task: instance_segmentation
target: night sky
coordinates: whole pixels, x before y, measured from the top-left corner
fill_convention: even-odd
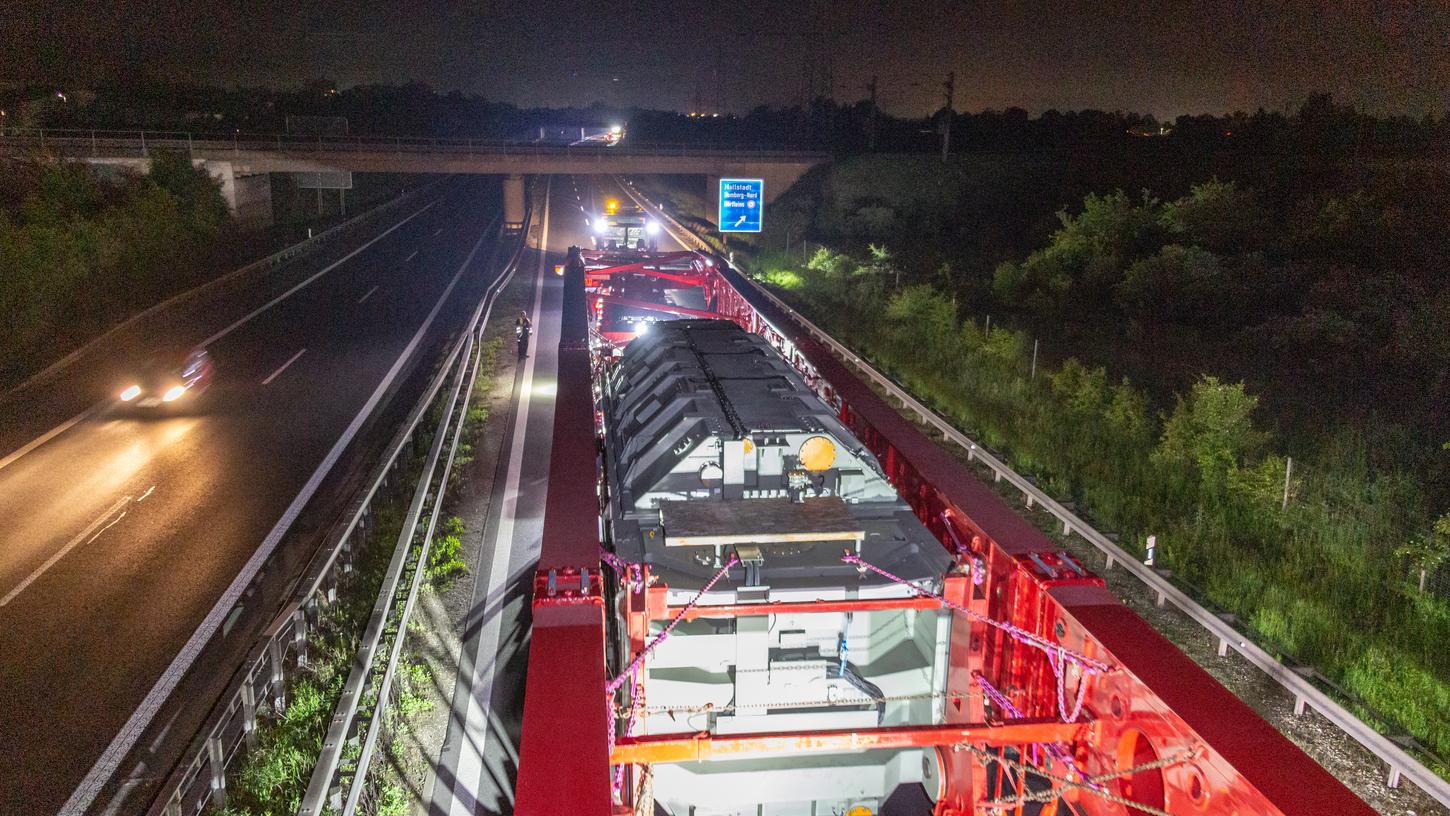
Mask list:
[[[229,84],[291,86],[324,76],[342,85],[417,81],[526,105],[582,105],[597,101],[620,106],[743,111],[758,104],[791,104],[832,87],[838,100],[862,99],[871,76],[879,76],[881,107],[898,114],[924,114],[942,105],[941,84],[948,70],[957,72],[956,108],[1119,109],[1166,115],[1265,108],[1293,110],[1315,90],[1374,113],[1444,114],[1450,104],[1450,2],[1127,2],[1121,3],[851,2],[531,2],[276,2],[221,0],[112,3],[12,1],[0,8],[0,81],[35,81],[80,86],[119,74]]]

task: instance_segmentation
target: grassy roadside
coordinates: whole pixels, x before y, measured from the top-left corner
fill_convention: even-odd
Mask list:
[[[423,463],[419,452],[399,470],[403,477],[392,480],[391,495],[374,503],[373,532],[360,552],[355,568],[339,587],[337,602],[324,608],[317,626],[308,640],[309,664],[294,671],[285,689],[286,707],[278,712],[270,702],[259,704],[257,746],[227,773],[227,807],[212,811],[221,816],[290,816],[296,813],[321,748],[330,718],[340,696],[361,634],[391,558],[393,544],[401,531],[408,498],[406,486],[411,485]]]
[[[410,619],[391,698],[385,705],[381,725],[385,739],[369,769],[369,776],[360,808],[372,816],[404,816],[420,801],[427,772],[427,758],[421,747],[426,740],[421,718],[438,707],[438,679],[428,657],[425,616],[417,613]],[[469,571],[464,556],[463,537],[468,533],[463,519],[455,514],[459,491],[464,485],[464,475],[474,460],[490,418],[489,398],[495,388],[503,344],[499,337],[485,340],[479,348],[479,367],[470,395],[469,404],[441,509],[442,516],[431,544],[417,612],[432,605]]]

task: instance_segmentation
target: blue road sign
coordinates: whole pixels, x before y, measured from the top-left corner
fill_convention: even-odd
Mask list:
[[[763,206],[763,181],[759,179],[741,179],[721,178],[719,190],[719,228],[721,232],[760,232],[762,228]]]

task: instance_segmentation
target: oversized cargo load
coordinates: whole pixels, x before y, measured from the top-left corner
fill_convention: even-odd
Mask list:
[[[711,606],[914,597],[912,589],[842,561],[846,551],[938,592],[952,560],[899,497],[869,452],[765,340],[723,319],[661,322],[627,346],[605,381],[603,400],[609,494],[608,536],[621,560],[646,565],[673,608],[695,601],[706,613]],[[951,616],[935,610],[893,608],[870,611],[738,615],[723,619],[699,618],[681,623],[650,657],[642,683],[649,695],[640,733],[658,734],[707,730],[720,734],[859,728],[940,721]],[[656,765],[652,780],[655,802],[673,814],[794,813],[844,813],[862,807],[874,814],[898,786],[922,781],[935,765],[934,752],[911,747],[843,755],[779,756]],[[733,557],[741,562],[711,585]]]

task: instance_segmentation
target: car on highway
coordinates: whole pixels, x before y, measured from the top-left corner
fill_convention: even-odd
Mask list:
[[[118,403],[126,408],[153,409],[191,403],[210,386],[215,372],[215,364],[209,352],[201,346],[182,350],[159,349],[150,354],[124,381],[117,394]]]

